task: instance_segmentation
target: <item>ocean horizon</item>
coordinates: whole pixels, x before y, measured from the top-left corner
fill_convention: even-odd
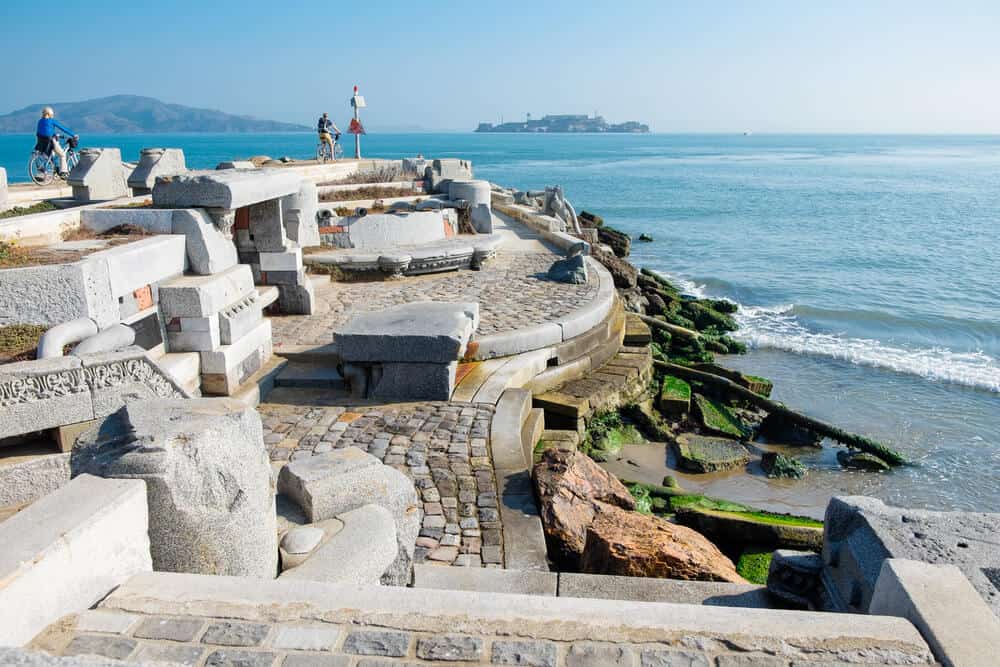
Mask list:
[[[575,207],[602,215],[607,224],[633,235],[631,262],[662,273],[690,293],[730,299],[740,304],[738,337],[750,345],[750,353],[724,362],[776,381],[775,397],[818,417],[890,443],[919,464],[883,476],[842,472],[829,448],[803,457],[813,467],[810,495],[863,492],[900,505],[1000,512],[1000,283],[994,276],[1000,257],[1000,239],[995,232],[1000,216],[1000,135],[792,134],[478,134],[471,132],[368,134],[361,139],[364,157],[460,157],[471,160],[477,177],[524,190],[560,184]],[[119,146],[126,160],[137,160],[141,147],[182,147],[190,168],[213,168],[219,161],[262,155],[307,159],[315,152],[313,133],[84,135],[82,145]],[[0,161],[12,183],[26,180],[25,167],[33,142],[31,135],[0,135]],[[790,489],[772,504],[788,510],[800,490]],[[652,244],[634,241],[643,233],[653,236]],[[808,498],[802,498],[802,510],[816,512]],[[345,152],[351,153],[351,137],[345,135]]]

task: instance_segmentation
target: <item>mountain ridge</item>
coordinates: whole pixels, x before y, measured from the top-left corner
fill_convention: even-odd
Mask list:
[[[251,116],[230,114],[217,110],[163,102],[155,98],[136,95],[116,95],[77,102],[55,102],[30,105],[0,116],[0,134],[32,134],[42,109],[46,105],[54,107],[57,119],[78,133],[124,134],[169,133],[240,133],[263,132],[303,132],[312,128],[300,124],[258,119]]]

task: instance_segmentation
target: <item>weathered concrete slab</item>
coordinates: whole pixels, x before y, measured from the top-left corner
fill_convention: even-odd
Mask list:
[[[89,263],[106,262],[111,296],[116,299],[121,296],[130,294],[136,290],[182,274],[187,267],[185,238],[178,235],[158,235],[115,247],[92,254],[82,261]]]
[[[229,170],[192,172],[158,178],[153,187],[153,202],[156,207],[177,208],[215,208],[231,210],[286,196],[298,192],[300,188],[301,177],[281,170],[270,169],[250,170],[233,169]]]
[[[767,609],[773,607],[765,587],[748,584],[737,584],[718,582],[707,582],[571,573],[559,573],[559,593],[560,597],[590,598],[716,606]]]
[[[168,209],[136,208],[91,208],[80,211],[80,220],[82,226],[98,233],[123,225],[133,225],[154,234],[173,234],[173,227],[172,222],[173,212]]]
[[[140,151],[139,162],[128,178],[127,185],[132,188],[135,195],[150,194],[155,183],[156,178],[162,176],[170,176],[186,172],[185,160],[183,150],[176,148],[145,148]]]
[[[457,361],[464,353],[469,340],[478,325],[479,315],[479,303],[445,303],[425,301],[409,303],[378,312],[366,312],[355,316],[334,333],[343,360],[347,362],[378,362],[447,363]]]
[[[432,565],[415,565],[413,587],[419,588],[477,592],[554,596],[557,594],[559,574],[554,572],[477,568],[449,568]]]
[[[68,453],[46,455],[13,464],[0,466],[0,507],[5,507],[26,504],[51,493],[70,481],[69,454]]]
[[[88,473],[113,478],[144,479],[148,488],[150,549],[156,570],[273,578],[277,571],[277,534],[274,496],[271,485],[271,471],[258,414],[241,403],[226,399],[133,401],[104,421],[98,428],[80,437],[71,459],[73,475]]]
[[[320,582],[339,582],[359,584],[378,584],[396,560],[399,547],[394,520],[391,512],[381,505],[368,504],[340,514],[337,518],[343,523],[343,528],[317,549],[300,565],[284,571],[278,579],[302,579]]]
[[[876,499],[862,496],[847,496],[832,498],[825,513],[823,555],[825,565],[823,576],[827,590],[836,598],[834,602],[849,610],[867,611],[885,558],[911,559],[934,564],[949,564],[957,566],[995,613],[1000,615],[1000,551],[997,540],[1000,529],[1000,514],[964,512],[939,512],[891,507]]]
[[[26,643],[44,628],[66,614],[80,611],[92,605],[135,573],[152,570],[147,533],[147,510],[145,484],[138,480],[106,480],[84,474],[0,524],[0,644],[17,646]]]
[[[869,609],[870,614],[899,616],[912,622],[927,641],[936,659],[947,667],[956,667],[970,665],[995,665],[1000,654],[1000,620],[994,614],[958,568],[952,565],[934,565],[905,559],[888,559],[883,562]]]
[[[172,211],[172,233],[185,236],[187,260],[191,271],[200,275],[214,275],[237,265],[237,252],[232,240],[225,237],[205,211],[200,209],[182,209]]]
[[[102,328],[119,321],[118,303],[111,294],[107,263],[100,261],[84,261],[74,263],[7,269],[0,271],[0,325],[23,323],[53,325],[81,317],[91,317]]]

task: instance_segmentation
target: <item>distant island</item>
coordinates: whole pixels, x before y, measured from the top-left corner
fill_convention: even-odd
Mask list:
[[[547,115],[539,119],[533,120],[529,114],[524,122],[509,122],[497,124],[487,123],[480,123],[475,131],[485,133],[491,132],[506,133],[522,133],[526,132],[547,133],[649,133],[649,125],[633,121],[616,124],[608,123],[602,116],[596,115],[592,117],[585,115]]]
[[[42,107],[48,105],[56,109],[58,119],[78,133],[103,134],[165,133],[232,133],[299,132],[312,129],[303,125],[258,119],[248,116],[228,114],[217,110],[197,108],[163,102],[154,98],[130,95],[119,95],[76,102],[41,102],[0,116],[0,134],[33,134]]]

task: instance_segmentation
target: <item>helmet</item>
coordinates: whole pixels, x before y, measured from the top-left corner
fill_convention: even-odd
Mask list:
[[[42,109],[42,116],[55,116],[54,111],[52,107],[51,106],[47,106]]]

